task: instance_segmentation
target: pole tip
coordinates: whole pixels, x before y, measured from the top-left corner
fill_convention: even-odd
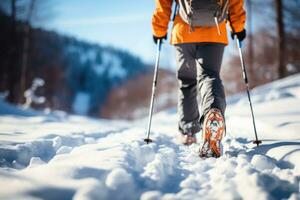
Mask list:
[[[153,140],[149,138],[147,138],[143,140],[148,144],[153,142]]]
[[[262,141],[260,140],[255,140],[254,139],[253,144],[256,144],[258,147],[260,143],[261,145]]]

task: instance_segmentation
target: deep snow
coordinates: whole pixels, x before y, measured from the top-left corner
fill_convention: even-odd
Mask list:
[[[143,142],[145,135],[146,119],[133,122],[121,121],[97,120],[75,116],[61,115],[57,117],[31,112],[27,113],[0,102],[0,159],[0,199],[144,199],[247,199],[251,200],[270,199],[300,199],[300,132],[300,75],[295,75],[286,79],[275,82],[253,90],[254,111],[257,118],[258,133],[263,142],[261,146],[257,148],[250,142],[253,138],[253,132],[248,104],[244,95],[239,95],[228,100],[227,121],[227,135],[224,141],[224,155],[218,159],[213,158],[202,160],[197,156],[198,144],[187,147],[178,144],[176,139],[177,133],[177,117],[175,109],[162,112],[154,116],[152,130],[154,142],[148,145]]]

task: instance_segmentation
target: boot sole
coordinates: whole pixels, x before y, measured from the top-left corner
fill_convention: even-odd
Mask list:
[[[211,157],[215,157],[217,158],[221,156],[221,141],[225,132],[225,122],[220,110],[216,109],[211,109],[208,113],[206,118],[204,122],[204,141],[205,141],[201,150],[200,151],[200,157],[206,157],[202,150],[203,150],[204,145],[208,142],[209,143],[209,147],[212,152],[213,153]],[[216,134],[214,135],[212,134],[210,129],[207,123],[208,121],[209,120],[215,120],[222,123],[221,127],[219,128],[218,129]]]

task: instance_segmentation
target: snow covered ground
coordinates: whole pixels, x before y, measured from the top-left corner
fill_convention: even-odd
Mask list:
[[[45,199],[49,200],[66,199],[82,200],[87,199],[140,199],[144,200],[167,199],[247,199],[251,200],[270,199],[300,199],[300,85],[300,75],[296,75],[253,90],[254,109],[256,114],[259,138],[263,139],[263,144],[258,148],[250,142],[254,137],[248,104],[244,95],[239,95],[228,100],[227,121],[227,136],[224,141],[224,155],[218,159],[213,158],[202,160],[197,156],[198,145],[187,147],[180,145],[176,142],[177,130],[177,119],[176,110],[170,110],[159,113],[153,119],[153,135],[154,143],[147,145],[142,141],[145,135],[146,119],[133,122],[100,120],[96,120],[75,116],[50,116],[24,112],[0,103],[0,171],[0,199]]]

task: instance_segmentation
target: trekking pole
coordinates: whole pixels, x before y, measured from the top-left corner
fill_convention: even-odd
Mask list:
[[[163,39],[158,39],[157,44],[156,60],[155,64],[154,75],[152,86],[152,92],[150,104],[149,114],[147,130],[147,138],[144,139],[144,141],[148,144],[152,142],[153,142],[151,138],[150,140],[150,134],[151,124],[152,120],[153,108],[155,93],[157,82],[158,70],[160,55],[162,41],[161,40]]]
[[[249,87],[248,79],[246,70],[245,65],[241,48],[241,43],[236,34],[235,37],[236,40],[239,53],[240,60],[243,72],[243,77],[246,85],[248,100],[250,107],[252,119],[253,125],[255,136],[255,140],[252,142],[257,145],[257,148],[261,142],[262,144],[262,141],[258,139],[256,127],[254,115],[251,99]]]

